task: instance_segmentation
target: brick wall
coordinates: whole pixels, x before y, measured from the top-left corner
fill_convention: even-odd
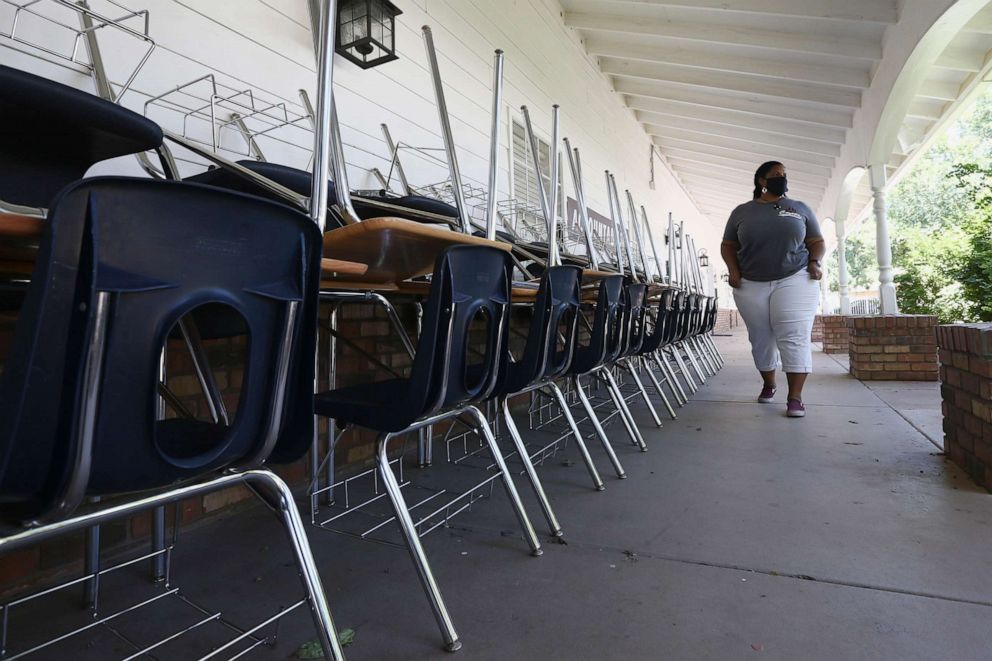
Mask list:
[[[936,316],[918,315],[887,315],[864,317],[849,317],[847,323],[850,334],[850,373],[859,380],[894,380],[937,381],[938,375],[936,332],[937,320]]]
[[[959,325],[944,325],[937,329],[939,352],[945,454],[949,459],[961,467],[980,485],[992,491],[992,323]]]
[[[839,353],[848,353],[849,349],[849,331],[847,325],[847,317],[842,315],[822,315],[820,318],[822,325],[822,333],[823,351],[828,354]]]
[[[714,327],[714,332],[723,333],[729,332],[741,326],[741,320],[737,309],[728,309],[724,308],[718,310],[717,318]]]
[[[818,314],[814,316],[814,321],[811,334],[811,342],[818,342],[822,343],[824,341],[824,337],[823,316]]]

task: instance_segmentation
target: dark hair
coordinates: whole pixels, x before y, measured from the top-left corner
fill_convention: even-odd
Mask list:
[[[759,182],[759,178],[766,178],[766,176],[771,170],[777,166],[783,166],[783,164],[777,161],[768,161],[759,166],[754,175],[754,187],[753,199],[756,199],[760,197],[762,193],[762,187]]]

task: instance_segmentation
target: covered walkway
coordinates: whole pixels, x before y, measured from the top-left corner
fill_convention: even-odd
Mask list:
[[[939,413],[935,385],[888,383],[872,389],[849,377],[839,362],[816,351],[817,374],[808,391],[809,416],[804,420],[785,419],[780,407],[752,403],[753,376],[743,335],[719,338],[728,363],[662,431],[652,431],[646,415],[642,422],[650,452],[623,449],[629,480],[608,480],[604,494],[589,490],[582,467],[561,456],[541,471],[566,531],[566,546],[547,542],[545,556],[534,559],[523,550],[508,508],[488,502],[425,539],[437,576],[464,640],[461,659],[725,659],[760,657],[783,659],[988,659],[992,653],[992,555],[992,502],[922,433]],[[405,552],[314,530],[311,538],[338,627],[357,631],[348,659],[455,658],[438,649],[436,629]],[[295,570],[269,551],[271,518],[259,511],[245,511],[184,535],[177,548],[174,575],[186,594],[235,615],[269,612],[296,589]],[[284,623],[271,658],[285,659],[312,634],[309,618],[302,614]],[[216,586],[243,586],[248,575],[267,586],[270,603],[242,600]]]

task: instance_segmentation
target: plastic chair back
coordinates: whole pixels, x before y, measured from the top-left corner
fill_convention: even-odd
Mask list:
[[[30,516],[50,510],[68,511],[84,494],[97,495],[161,487],[233,465],[257,465],[270,456],[286,461],[298,458],[309,447],[320,248],[320,234],[307,216],[258,198],[185,183],[117,178],[83,180],[64,190],[51,207],[50,221],[0,385],[0,492],[3,516]],[[230,427],[184,418],[157,419],[160,354],[172,327],[186,313],[213,309],[241,315],[248,336],[246,361],[237,414]]]

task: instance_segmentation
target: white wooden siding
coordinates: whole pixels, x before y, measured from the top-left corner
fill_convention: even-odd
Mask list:
[[[396,142],[435,148],[442,146],[438,118],[420,29],[423,24],[433,27],[463,178],[480,187],[487,180],[493,50],[501,47],[506,53],[504,108],[511,117],[519,117],[520,105],[528,105],[538,134],[549,135],[551,104],[562,106],[562,132],[581,150],[588,205],[608,215],[603,171],[613,170],[622,189],[630,187],[638,204],[645,204],[658,237],[670,211],[699,237],[698,244],[716,255],[719,231],[704,219],[672,175],[663,167],[655,167],[655,189],[649,189],[649,137],[581,46],[577,33],[564,25],[558,0],[397,0],[404,13],[397,20],[398,61],[365,72],[339,57],[335,67],[335,90],[352,188],[378,188],[369,168],[389,169],[389,159],[379,124],[387,123]],[[131,9],[148,8],[157,49],[122,103],[141,113],[145,100],[210,72],[234,89],[251,88],[263,99],[284,102],[293,112],[302,112],[297,91],[315,92],[315,68],[305,0],[120,0]],[[0,40],[0,61],[91,90],[87,77],[19,53]],[[113,82],[120,84],[140,46],[109,34],[101,36],[102,50]],[[407,176],[414,186],[445,179],[445,168],[427,159],[416,159],[404,153]],[[269,160],[305,168],[310,154],[263,138],[259,142]],[[510,196],[512,133],[504,130],[498,199]],[[100,168],[104,171],[135,172],[131,159]],[[232,134],[224,138],[225,146],[242,151],[245,145]],[[115,13],[100,0],[90,0],[94,9]],[[564,175],[566,194],[574,197],[569,174]]]

